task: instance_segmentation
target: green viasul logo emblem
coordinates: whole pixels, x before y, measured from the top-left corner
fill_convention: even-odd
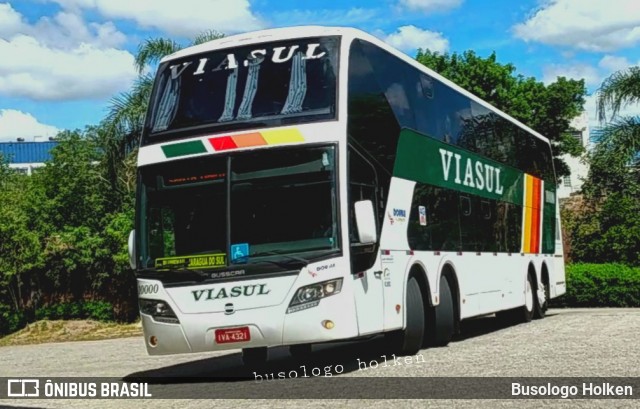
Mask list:
[[[514,203],[519,205],[523,205],[523,187],[524,173],[509,166],[481,156],[461,148],[429,137],[407,129],[403,129],[400,134],[394,170],[394,176],[430,185],[454,190],[492,199]]]
[[[452,162],[452,158],[455,158],[454,183],[458,185],[463,185],[480,190],[484,190],[489,193],[495,192],[498,195],[503,195],[504,189],[501,183],[500,178],[501,169],[479,160],[474,160],[469,157],[463,158],[460,154],[440,148],[439,151],[441,156],[443,177],[445,182],[449,182]],[[464,180],[462,176],[461,168],[464,167]]]

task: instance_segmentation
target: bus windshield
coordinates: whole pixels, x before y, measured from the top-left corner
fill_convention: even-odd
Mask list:
[[[157,77],[143,143],[151,143],[167,132],[179,130],[186,131],[212,127],[217,130],[280,125],[335,118],[336,90],[336,80],[339,42],[338,37],[320,37],[258,44],[209,52],[169,61],[160,66]]]
[[[180,267],[193,267],[192,258],[198,255],[206,255],[199,267],[223,267],[228,265],[250,263],[263,257],[312,258],[338,249],[338,237],[335,156],[334,147],[268,150],[235,155],[190,159],[141,168],[143,213],[147,215],[141,222],[142,232],[141,254],[144,268],[164,267],[174,260],[180,260]]]

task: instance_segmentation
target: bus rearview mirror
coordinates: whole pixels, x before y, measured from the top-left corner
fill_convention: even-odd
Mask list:
[[[135,230],[131,230],[128,240],[128,248],[129,262],[132,269],[136,269],[136,264],[135,243]]]
[[[374,211],[372,201],[370,200],[363,200],[354,203],[357,229],[360,243],[365,244],[374,244],[377,240],[377,236]]]

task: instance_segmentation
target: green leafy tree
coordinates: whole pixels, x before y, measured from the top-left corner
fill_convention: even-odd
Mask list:
[[[91,130],[104,153],[103,164],[106,179],[111,182],[110,189],[112,196],[109,203],[113,204],[114,211],[124,206],[132,206],[133,190],[135,186],[135,163],[136,151],[151,95],[153,83],[153,76],[147,72],[148,66],[155,65],[164,57],[183,49],[180,44],[172,40],[164,38],[150,38],[141,43],[135,57],[135,66],[139,76],[129,91],[116,96],[111,100],[108,114],[100,126]],[[200,44],[223,37],[218,31],[210,30],[202,33],[194,38],[189,45],[195,45]]]
[[[148,66],[157,64],[161,59],[182,49],[181,45],[171,39],[163,38],[153,38],[146,40],[139,45],[135,60],[135,64],[139,77],[130,91],[119,95],[112,99],[110,108],[106,120],[107,125],[117,135],[126,137],[129,146],[134,146],[138,140],[146,113],[153,83],[153,75],[145,73]],[[213,30],[202,32],[192,40],[189,46],[200,44],[223,37],[225,35]]]
[[[619,117],[619,112],[623,107],[640,102],[640,69],[635,67],[628,70],[615,73],[603,82],[597,94],[597,112],[600,119],[604,124],[596,136],[597,144],[589,155],[590,171],[582,190],[584,194],[583,205],[573,212],[565,211],[572,243],[572,256],[576,261],[597,262],[620,262],[632,265],[640,265],[640,174],[640,117]]]
[[[630,69],[615,72],[604,81],[597,93],[597,101],[596,106],[599,118],[601,122],[605,122],[607,115],[607,111],[610,111],[610,118],[615,118],[619,113],[621,109],[632,104],[636,104],[640,102],[640,67],[631,67]]]
[[[5,159],[0,156],[0,304],[4,301],[9,301],[16,312],[23,308],[29,295],[25,283],[29,281],[28,273],[34,268],[42,263],[39,233],[31,228],[30,221],[32,216],[24,205],[28,189],[29,177],[18,173],[10,169]]]
[[[470,51],[462,53],[443,54],[420,50],[416,57],[418,61],[525,124],[550,139],[552,144],[557,177],[570,174],[568,166],[560,157],[565,154],[576,156],[583,152],[582,146],[569,135],[571,120],[582,112],[585,100],[586,89],[583,80],[578,81],[559,77],[556,82],[546,85],[531,77],[527,78],[521,75],[515,75],[516,67],[512,64],[502,64],[498,62],[495,52],[485,59]]]

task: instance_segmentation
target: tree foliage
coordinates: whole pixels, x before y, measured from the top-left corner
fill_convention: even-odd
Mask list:
[[[607,111],[611,112],[611,121],[605,124],[597,134],[595,148],[588,155],[590,166],[589,175],[583,186],[583,205],[572,211],[565,210],[566,225],[571,237],[572,258],[578,261],[593,262],[618,262],[640,266],[640,184],[640,117],[616,117],[622,107],[640,101],[640,70],[636,67],[629,70],[615,73],[604,81],[598,93],[597,106],[599,117],[605,121]]]
[[[113,98],[108,114],[100,124],[80,130],[60,132],[55,138],[60,142],[51,152],[51,160],[28,177],[11,170],[0,154],[0,335],[16,330],[30,320],[45,317],[77,318],[88,317],[103,319],[131,320],[137,316],[135,277],[128,264],[127,239],[129,231],[133,228],[136,173],[137,147],[151,92],[153,77],[147,73],[148,64],[157,64],[161,58],[180,49],[180,45],[168,39],[151,39],[141,43],[135,62],[140,75],[130,90]],[[215,31],[207,31],[196,37],[191,44],[198,44],[223,36]]]
[[[606,112],[610,110],[610,119],[616,118],[622,108],[632,104],[636,104],[640,102],[640,67],[630,67],[629,69],[615,72],[604,81],[597,93],[597,102],[596,106],[600,122],[605,122],[607,118]]]
[[[557,177],[569,174],[568,165],[559,157],[565,154],[576,156],[582,153],[582,146],[569,135],[570,121],[582,112],[585,101],[586,88],[583,80],[574,80],[561,77],[554,82],[547,85],[533,78],[515,74],[517,68],[512,64],[502,64],[498,62],[495,52],[485,59],[470,51],[462,53],[443,54],[420,50],[416,58],[419,62],[462,87],[550,139],[552,144]]]
[[[57,137],[59,143],[51,152],[51,160],[29,176],[12,171],[5,162],[0,165],[0,313],[0,319],[13,324],[3,325],[0,331],[12,331],[26,320],[34,318],[36,311],[50,304],[91,300],[108,300],[113,305],[116,318],[127,320],[136,314],[131,306],[135,301],[135,280],[127,261],[126,238],[133,225],[133,205],[132,190],[116,201],[104,162],[106,150],[98,136],[103,131],[92,127],[82,131],[63,131]]]

